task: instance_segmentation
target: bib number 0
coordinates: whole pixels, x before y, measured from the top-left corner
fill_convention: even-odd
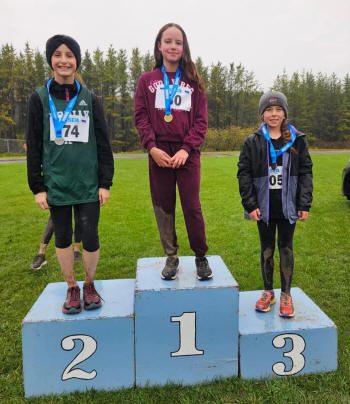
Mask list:
[[[86,335],[72,335],[66,337],[61,341],[61,345],[62,349],[71,351],[75,346],[75,341],[78,340],[82,341],[83,346],[82,349],[74,359],[67,365],[62,374],[62,379],[63,381],[74,378],[88,380],[95,378],[97,374],[96,369],[89,372],[79,368],[73,368],[78,365],[93,355],[97,348],[97,344],[95,339],[90,336]]]
[[[183,356],[200,355],[204,355],[204,350],[198,350],[196,347],[196,312],[187,312],[179,316],[171,316],[171,322],[179,322],[179,339],[180,341],[178,350],[170,353],[171,357]]]
[[[180,86],[177,91],[174,97],[171,105],[171,109],[178,110],[187,111],[191,111],[191,105],[192,101],[191,96],[191,90],[185,87]],[[164,110],[165,103],[164,92],[164,86],[158,86],[156,91],[155,104],[155,108],[158,109]],[[172,89],[172,85],[170,85],[170,90]]]
[[[292,346],[291,350],[283,353],[283,356],[290,358],[292,363],[292,367],[288,371],[285,362],[279,362],[275,363],[272,367],[273,372],[277,375],[281,376],[288,375],[293,375],[299,372],[304,368],[305,364],[305,358],[303,354],[302,354],[305,349],[306,344],[304,339],[300,335],[294,334],[282,334],[275,337],[272,341],[273,346],[276,348],[281,348],[285,347],[287,339],[291,340]]]

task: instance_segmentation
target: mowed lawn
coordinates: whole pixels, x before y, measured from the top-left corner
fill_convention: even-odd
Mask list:
[[[54,403],[58,402],[97,403],[124,402],[147,403],[185,403],[200,402],[233,403],[332,402],[345,403],[350,401],[350,203],[341,193],[341,172],[349,157],[345,154],[314,154],[314,201],[309,220],[297,225],[295,236],[295,274],[293,284],[304,290],[338,326],[339,371],[323,374],[252,382],[234,378],[192,387],[170,386],[159,388],[138,388],[112,392],[97,392],[77,393],[66,396],[32,399],[27,402]],[[25,164],[0,164],[0,190],[1,198],[0,221],[0,275],[1,299],[0,322],[0,402],[16,403],[24,401],[21,343],[21,322],[48,282],[62,281],[52,241],[47,252],[48,264],[38,272],[29,271],[29,265],[37,250],[48,213],[38,209],[27,185]],[[159,240],[149,194],[147,159],[116,159],[115,164],[115,176],[110,202],[101,211],[100,229],[101,257],[97,274],[97,279],[134,278],[137,258],[163,255]],[[210,254],[221,256],[237,281],[241,291],[262,289],[259,265],[259,242],[255,223],[244,220],[236,178],[237,157],[202,157],[201,199],[205,220]],[[181,255],[191,255],[179,202],[177,224]],[[83,269],[79,264],[76,269],[78,279],[82,279]],[[276,270],[275,287],[279,289],[279,274]]]

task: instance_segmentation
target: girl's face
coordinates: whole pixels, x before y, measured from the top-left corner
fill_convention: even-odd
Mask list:
[[[172,64],[170,65],[178,64],[183,54],[183,37],[182,33],[178,28],[174,27],[170,27],[164,31],[161,38],[160,42],[158,44],[158,48],[162,55],[164,64]]]
[[[280,128],[282,123],[285,118],[285,113],[283,108],[279,106],[269,106],[264,112],[262,116],[264,124],[266,122],[268,126],[272,128]]]
[[[74,54],[65,44],[61,44],[54,52],[51,59],[51,62],[54,73],[55,80],[60,84],[72,82],[74,81],[74,74],[77,68],[77,63]]]

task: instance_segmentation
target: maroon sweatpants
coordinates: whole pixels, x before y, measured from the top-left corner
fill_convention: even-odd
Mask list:
[[[191,248],[196,256],[204,256],[209,248],[206,243],[205,228],[199,197],[200,185],[200,154],[197,150],[190,153],[185,165],[176,169],[159,167],[149,155],[149,172],[151,195],[161,241],[166,255],[176,255],[178,247],[175,226],[176,185],[177,183],[188,236]],[[182,144],[178,143],[169,143],[161,142],[157,146],[172,156],[180,149]]]

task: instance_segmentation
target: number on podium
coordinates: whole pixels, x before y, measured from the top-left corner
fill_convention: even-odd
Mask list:
[[[196,347],[196,312],[186,312],[179,316],[171,316],[171,322],[179,322],[179,341],[180,339],[179,349],[174,352],[170,352],[172,357],[180,356],[203,355],[205,350],[198,350]]]
[[[72,369],[93,355],[97,348],[97,344],[96,340],[92,337],[87,335],[72,335],[66,337],[61,341],[61,345],[62,349],[71,351],[75,346],[75,340],[81,340],[83,345],[82,350],[78,354],[66,367],[63,372],[62,377],[62,381],[74,378],[81,379],[90,380],[96,377],[97,373],[95,369],[89,372],[78,368]]]

